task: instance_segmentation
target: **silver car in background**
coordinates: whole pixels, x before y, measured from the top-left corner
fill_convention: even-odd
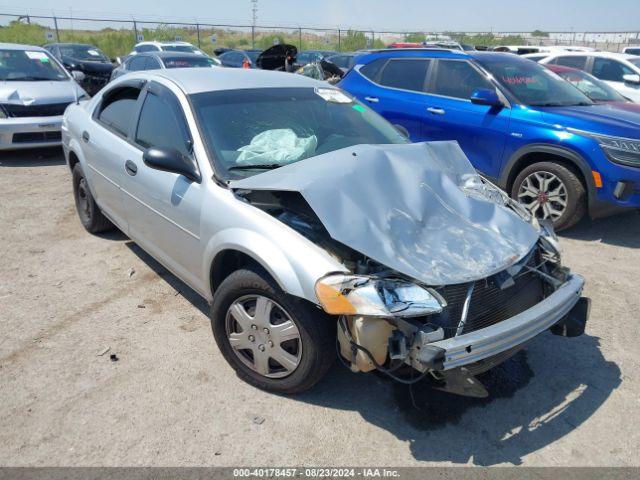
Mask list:
[[[429,376],[443,389],[459,394],[481,396],[488,394],[475,375],[499,364],[547,329],[566,337],[583,334],[590,302],[581,296],[584,280],[562,266],[555,237],[547,224],[541,225],[507,195],[478,176],[456,142],[411,144],[387,121],[337,88],[299,75],[248,69],[176,69],[131,73],[116,80],[87,103],[69,107],[63,119],[63,142],[80,221],[90,233],[117,227],[211,303],[211,323],[216,343],[237,374],[252,385],[275,392],[296,393],[311,387],[326,373],[336,355],[354,371],[379,370],[405,384]]]
[[[61,128],[62,116],[67,106],[71,103],[89,98],[86,93],[51,54],[41,47],[0,43],[0,150],[55,146],[61,144]]]

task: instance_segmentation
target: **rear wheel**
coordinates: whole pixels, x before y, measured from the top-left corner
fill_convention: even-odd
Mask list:
[[[79,163],[73,167],[73,188],[74,196],[77,212],[81,222],[85,229],[91,233],[97,233],[113,229],[114,225],[103,215],[95,201],[89,189],[88,184]]]
[[[574,171],[561,164],[553,162],[540,162],[529,166],[522,171],[515,180],[512,189],[511,196],[518,201],[531,213],[539,219],[551,220],[556,230],[566,229],[576,224],[584,215],[586,211],[586,192],[584,186]]]
[[[211,322],[215,339],[226,360],[234,369],[239,377],[258,388],[279,393],[298,393],[311,387],[322,378],[332,363],[335,356],[335,338],[332,327],[333,320],[318,309],[302,300],[285,294],[271,280],[266,273],[256,270],[238,270],[224,280],[215,293],[211,313]]]

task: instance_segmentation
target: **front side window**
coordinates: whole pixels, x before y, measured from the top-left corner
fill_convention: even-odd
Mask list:
[[[465,61],[461,61],[439,60],[435,80],[432,89],[429,93],[450,97],[469,100],[474,91],[478,89],[495,89],[475,68]]]
[[[585,70],[587,57],[583,56],[562,56],[564,57],[559,57],[555,59],[554,63],[558,65],[565,66],[582,70]]]
[[[0,49],[0,81],[61,81],[69,79],[63,68],[53,59],[49,52],[38,50],[20,50]]]
[[[178,114],[179,104],[170,97],[170,93],[157,94],[149,92],[144,101],[141,111],[136,132],[135,142],[144,148],[154,147],[175,149],[185,155],[190,155],[187,139],[187,128],[182,116]]]
[[[520,57],[503,56],[476,57],[476,61],[492,74],[493,78],[521,104],[532,106],[544,106],[548,107],[561,106],[589,105],[594,104],[590,99],[577,89],[557,75],[546,68],[536,63]]]
[[[381,74],[379,83],[385,86],[395,88],[420,92],[424,91],[424,84],[430,60],[422,59],[395,59],[388,62]]]
[[[136,103],[140,93],[140,89],[129,87],[124,87],[108,94],[104,97],[98,117],[99,121],[108,128],[123,136],[127,136],[131,119],[135,109]]]
[[[408,142],[394,127],[376,113],[336,89],[290,88],[264,88],[226,91],[208,92],[192,95],[192,101],[203,138],[220,175],[229,179],[255,175],[267,168],[273,168],[305,159],[319,156],[325,153],[360,144],[396,144]]]
[[[627,66],[616,60],[605,58],[594,58],[593,73],[594,76],[602,80],[607,81],[624,82],[623,75],[634,74],[634,72]]]

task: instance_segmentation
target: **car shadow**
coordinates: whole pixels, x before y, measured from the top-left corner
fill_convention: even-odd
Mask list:
[[[521,464],[524,456],[541,449],[568,434],[592,416],[620,384],[620,370],[616,364],[605,360],[600,351],[598,339],[587,335],[571,339],[556,337],[548,333],[537,339],[524,350],[479,378],[489,391],[489,398],[481,399],[457,396],[433,389],[429,381],[422,381],[410,387],[376,375],[354,374],[338,363],[322,382],[294,399],[328,408],[355,411],[367,421],[391,433],[400,441],[409,442],[412,455],[417,460],[488,466],[504,463]]]
[[[209,312],[208,303],[203,297],[168,270],[162,265],[147,253],[133,241],[127,241],[125,244],[139,259],[145,263],[160,277],[202,313],[208,317]]]
[[[608,244],[630,248],[640,248],[640,209],[613,216],[594,220],[587,218],[583,219],[579,224],[569,230],[560,232],[559,236],[577,240],[593,241],[597,241]]]
[[[61,147],[52,147],[50,148],[44,148],[8,151],[0,153],[0,167],[28,167],[49,166],[62,165],[66,164],[63,152]]]

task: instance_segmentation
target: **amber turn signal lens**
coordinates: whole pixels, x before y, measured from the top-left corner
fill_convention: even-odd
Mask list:
[[[352,315],[356,314],[356,309],[340,291],[328,285],[321,283],[317,283],[315,288],[318,299],[326,312],[333,315]]]
[[[596,171],[592,171],[592,175],[594,180],[595,187],[598,188],[602,188],[603,186],[602,178],[601,177],[600,173]]]

